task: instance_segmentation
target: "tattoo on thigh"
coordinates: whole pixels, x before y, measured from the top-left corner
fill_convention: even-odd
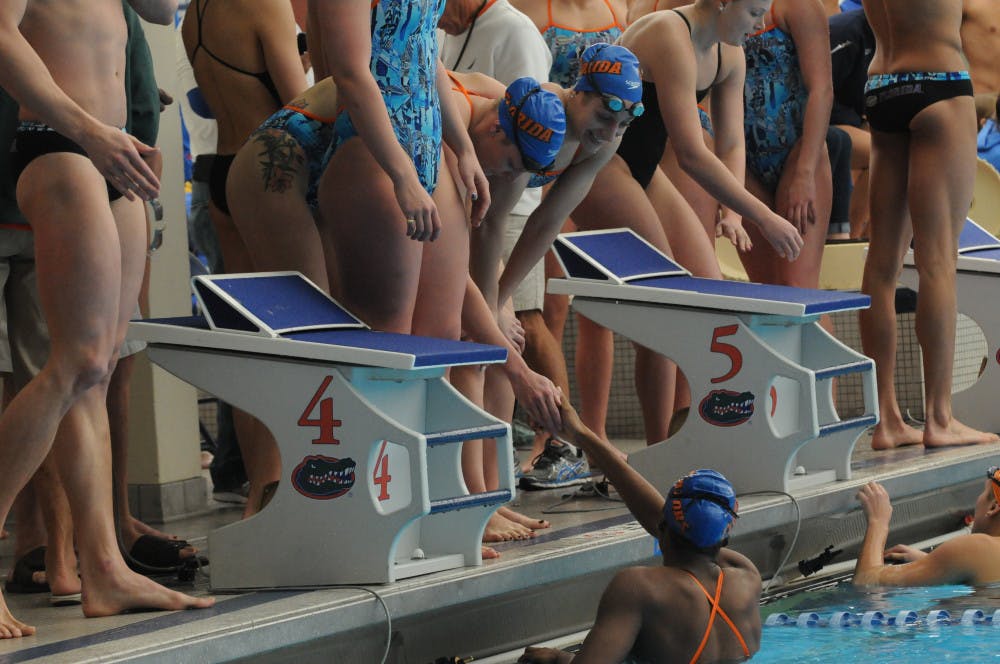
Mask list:
[[[257,136],[255,140],[264,149],[258,154],[264,185],[264,191],[271,191],[277,193],[284,193],[292,187],[300,169],[305,163],[304,155],[298,143],[289,135],[282,133],[264,133]]]

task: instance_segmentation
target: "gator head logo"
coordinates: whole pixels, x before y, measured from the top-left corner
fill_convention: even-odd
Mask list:
[[[356,462],[349,458],[339,459],[318,455],[312,455],[304,458],[302,462],[293,470],[291,478],[293,487],[301,494],[311,499],[326,500],[337,498],[347,493],[354,486]]]
[[[713,390],[699,403],[699,412],[704,420],[713,425],[727,427],[739,425],[749,420],[753,414],[755,397],[751,392],[744,392],[740,393],[729,390]]]

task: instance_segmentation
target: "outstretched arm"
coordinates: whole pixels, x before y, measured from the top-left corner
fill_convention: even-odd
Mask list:
[[[540,204],[530,215],[499,280],[499,303],[503,303],[511,296],[534,265],[543,258],[555,239],[565,220],[585,197],[599,172],[613,156],[619,144],[617,139],[586,160],[572,165],[557,179]]]
[[[980,534],[960,536],[944,543],[926,555],[910,556],[912,562],[900,565],[884,564],[885,548],[888,535],[892,509],[888,494],[882,485],[876,482],[870,482],[859,491],[858,497],[868,520],[868,526],[853,578],[854,585],[871,586],[916,586],[976,582],[974,560],[978,557],[989,558],[993,547],[984,547],[984,538],[990,537]]]
[[[554,435],[561,429],[560,403],[564,401],[558,388],[547,378],[531,370],[515,347],[501,331],[484,298],[472,279],[468,276],[462,312],[462,327],[471,339],[478,342],[496,345],[507,349],[507,361],[501,366],[510,381],[518,401],[528,412],[533,420]]]
[[[697,61],[685,26],[680,18],[669,16],[670,12],[664,12],[662,23],[665,31],[646,31],[638,40],[655,40],[648,46],[661,56],[648,63],[643,63],[645,76],[650,76],[655,83],[662,117],[681,168],[721,204],[757,224],[779,255],[789,260],[796,260],[804,243],[798,231],[745,189],[744,182],[737,180],[715,154],[705,145],[693,93],[697,84]],[[732,56],[733,51],[726,49],[728,57],[723,60],[724,78],[730,85],[743,89],[745,74],[745,60]]]
[[[663,519],[664,498],[651,483],[631,467],[618,451],[608,442],[600,438],[581,421],[578,414],[565,399],[562,406],[562,416],[563,428],[559,435],[564,439],[582,448],[605,473],[639,523],[654,537],[659,537],[659,526]]]

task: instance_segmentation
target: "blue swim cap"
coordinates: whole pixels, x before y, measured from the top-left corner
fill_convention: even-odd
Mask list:
[[[628,103],[635,103],[641,101],[643,92],[638,60],[632,52],[622,46],[605,43],[595,43],[590,46],[579,56],[580,74],[575,85],[575,89],[583,92],[587,91],[616,96]]]
[[[701,550],[715,547],[727,537],[737,515],[738,505],[733,487],[723,475],[711,469],[701,469],[692,472],[676,482],[669,492],[664,509],[664,520],[671,532],[685,539]]]
[[[499,122],[507,137],[519,148],[527,171],[543,171],[550,170],[563,143],[566,129],[565,109],[559,97],[553,92],[542,89],[538,81],[530,77],[523,77],[514,81],[507,89],[498,109]]]

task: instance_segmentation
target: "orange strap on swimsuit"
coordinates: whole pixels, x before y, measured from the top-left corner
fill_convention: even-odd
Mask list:
[[[556,27],[575,32],[595,32],[604,31],[616,27],[624,32],[626,26],[620,24],[609,0],[603,0],[612,17],[612,23],[604,27],[583,30],[562,25],[554,22],[552,11],[552,0],[548,0],[547,5],[547,12],[548,24],[539,31],[543,33],[551,27]]]
[[[751,653],[741,633],[720,605],[720,599],[724,576],[724,572],[720,568],[714,598],[694,575],[688,571],[683,569],[694,581],[708,599],[711,606],[711,610],[708,622],[703,638],[691,660],[691,664],[695,664],[699,659],[706,645],[715,621],[716,615],[721,616],[724,621],[732,630],[742,648],[745,657],[749,657]]]
[[[451,71],[447,71],[448,76],[452,84],[452,89],[461,92],[466,99],[469,105],[471,111],[473,106],[469,92],[459,80],[455,77]]]

